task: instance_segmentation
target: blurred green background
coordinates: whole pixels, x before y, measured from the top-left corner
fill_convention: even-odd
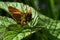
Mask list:
[[[0,1],[7,2],[18,2],[30,5],[31,6],[36,9],[36,10],[44,15],[45,15],[51,18],[56,20],[60,20],[60,16],[59,18],[60,14],[60,0],[0,0]],[[0,15],[7,16],[9,15],[6,14],[1,14]],[[2,10],[0,10],[1,13],[2,13]],[[4,13],[5,13],[5,12],[4,11]]]

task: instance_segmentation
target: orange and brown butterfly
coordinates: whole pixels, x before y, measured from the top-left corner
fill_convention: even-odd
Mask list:
[[[11,15],[13,18],[14,19],[18,22],[16,23],[22,24],[20,25],[25,25],[26,23],[31,21],[31,17],[32,15],[30,11],[26,5],[26,12],[24,13],[17,9],[11,6],[9,6],[8,9],[11,14]]]

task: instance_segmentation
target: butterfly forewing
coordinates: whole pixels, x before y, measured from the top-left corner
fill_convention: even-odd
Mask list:
[[[10,6],[8,7],[9,11],[10,12],[12,13],[10,14],[21,14],[22,12],[17,9]]]
[[[13,17],[19,24],[21,20],[21,16],[22,12],[17,9],[10,6],[9,5],[8,9],[11,14],[12,18]]]

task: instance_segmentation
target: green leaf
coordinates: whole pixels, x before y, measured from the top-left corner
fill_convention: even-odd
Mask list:
[[[4,29],[10,25],[13,24],[17,24],[13,19],[6,17],[4,17],[0,16],[0,32],[4,31],[2,30]]]
[[[17,24],[13,19],[6,17],[4,17],[0,16],[0,40],[2,40],[5,29],[7,27],[12,24]]]
[[[4,34],[6,34],[4,36],[4,40],[20,40],[29,35],[35,32],[34,30],[29,29],[25,27],[21,27],[20,25],[14,25],[16,24],[12,25],[9,25],[11,26],[7,27]]]
[[[41,26],[44,27],[48,29],[51,35],[52,35],[58,38],[59,40],[60,38],[60,20],[54,20],[50,18],[40,14],[39,17],[39,22],[40,20],[39,24],[45,24]]]

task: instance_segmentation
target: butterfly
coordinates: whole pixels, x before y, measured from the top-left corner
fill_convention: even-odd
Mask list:
[[[19,10],[18,9],[11,6],[8,6],[8,9],[11,14],[12,18],[17,21],[17,23],[21,24],[19,25],[24,25],[32,20],[32,15],[30,11],[26,5],[26,12],[24,13]]]

